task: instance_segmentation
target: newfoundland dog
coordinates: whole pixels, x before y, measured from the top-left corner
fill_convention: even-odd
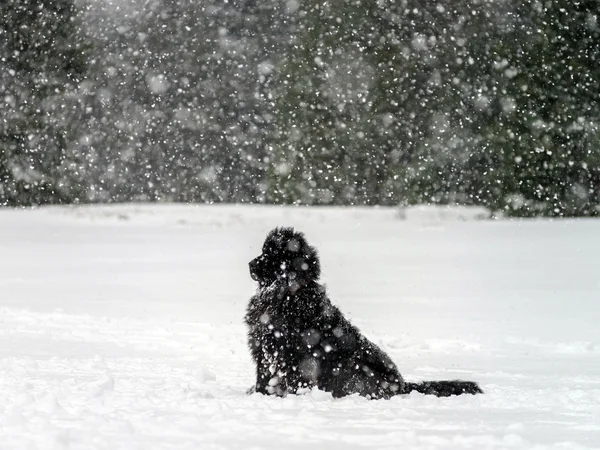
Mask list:
[[[429,381],[418,383],[405,382],[395,364],[385,352],[361,334],[329,300],[324,286],[319,283],[320,265],[316,249],[308,244],[303,234],[291,228],[276,228],[269,233],[263,245],[262,254],[249,263],[251,277],[258,282],[258,290],[249,303],[245,320],[248,327],[249,347],[256,366],[256,384],[248,391],[282,396],[304,392],[314,387],[329,392],[335,397],[357,394],[370,399],[384,399],[414,391],[443,397],[454,395],[483,393],[477,383],[468,381]]]

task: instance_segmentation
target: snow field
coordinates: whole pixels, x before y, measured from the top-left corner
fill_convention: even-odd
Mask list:
[[[444,220],[438,213],[399,220],[395,209],[292,208],[237,206],[118,205],[112,206],[0,211],[0,449],[260,449],[264,448],[543,449],[600,449],[600,278],[600,221],[478,221]],[[365,333],[385,348],[408,380],[461,378],[479,381],[487,394],[440,399],[417,394],[376,402],[357,397],[335,400],[322,391],[283,399],[244,394],[253,381],[253,369],[245,346],[244,307],[254,288],[247,272],[247,261],[259,253],[265,233],[275,225],[296,225],[320,251],[330,297]]]

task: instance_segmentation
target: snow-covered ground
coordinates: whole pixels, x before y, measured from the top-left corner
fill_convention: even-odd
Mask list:
[[[445,220],[438,214],[399,215],[395,209],[347,209],[232,206],[122,205],[16,211],[0,208],[0,449],[9,449],[283,449],[570,449],[600,448],[600,221],[586,220],[475,221]],[[283,223],[302,229],[321,252],[323,272],[332,300],[371,338],[386,348],[408,380],[461,378],[479,381],[487,394],[440,399],[413,394],[386,401],[369,401],[356,397],[335,400],[322,391],[284,399],[244,394],[253,381],[253,368],[245,347],[244,308],[255,287],[248,275],[247,262],[258,253],[267,230]]]

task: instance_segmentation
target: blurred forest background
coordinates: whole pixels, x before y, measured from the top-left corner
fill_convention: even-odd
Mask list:
[[[588,216],[600,214],[600,2],[596,0],[328,0],[1,0],[0,5],[0,205],[21,206],[41,204],[139,201],[280,203],[354,205],[396,205],[428,203],[480,205],[514,216]]]

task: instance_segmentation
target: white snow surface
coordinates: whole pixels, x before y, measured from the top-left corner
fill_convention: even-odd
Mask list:
[[[114,206],[52,207],[30,210],[0,209],[0,449],[359,449],[600,449],[600,220],[444,221],[435,213],[430,220],[400,220],[396,208],[304,208],[251,206],[121,205]],[[309,241],[319,249],[330,297],[361,330],[390,354],[407,380],[460,378],[479,381],[485,395],[439,398],[414,394],[373,402],[356,396],[336,400],[324,392],[280,398],[244,394],[255,378],[242,321],[246,304],[256,287],[248,275],[247,262],[259,253],[265,234],[276,225],[292,225],[306,233]]]

